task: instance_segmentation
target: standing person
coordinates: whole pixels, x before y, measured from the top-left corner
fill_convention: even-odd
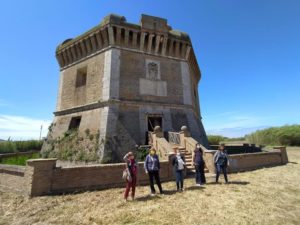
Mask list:
[[[216,183],[218,183],[218,181],[221,171],[222,171],[224,175],[225,183],[228,183],[227,172],[227,167],[229,164],[228,155],[225,149],[225,145],[224,144],[220,144],[218,151],[215,153],[214,157],[214,161],[216,168],[217,173],[216,174]]]
[[[199,186],[200,186],[206,183],[205,173],[204,170],[205,166],[205,162],[203,158],[203,151],[199,143],[197,143],[194,151],[193,158],[193,164],[195,167],[196,173],[195,177],[196,181],[196,185]]]
[[[131,196],[133,201],[135,197],[135,193],[137,178],[137,171],[138,167],[133,153],[132,152],[128,152],[123,158],[126,163],[126,166],[129,172],[129,175],[127,179],[126,180],[126,187],[124,195],[125,200],[127,201],[129,194],[131,188]]]
[[[184,182],[184,173],[185,163],[185,159],[184,155],[180,154],[180,152],[178,148],[176,147],[173,148],[174,152],[174,155],[172,159],[172,163],[174,170],[174,172],[176,180],[177,191],[182,191],[184,190],[183,186]]]
[[[144,164],[144,167],[145,171],[149,176],[150,185],[151,191],[151,195],[154,195],[156,191],[155,192],[154,183],[154,178],[155,180],[160,192],[160,194],[163,194],[163,192],[161,184],[159,175],[160,165],[159,158],[157,154],[155,149],[151,148],[150,151],[150,152],[146,157]]]

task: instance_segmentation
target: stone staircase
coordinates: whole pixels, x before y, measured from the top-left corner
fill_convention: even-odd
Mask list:
[[[195,167],[193,165],[192,157],[192,153],[188,152],[184,147],[177,144],[173,144],[174,147],[174,145],[179,148],[180,153],[184,155],[186,163],[187,175],[194,175],[196,171],[195,172]],[[205,173],[208,173],[209,172],[208,169],[205,169]]]
[[[187,175],[191,175],[195,173],[195,169],[193,165],[192,158],[192,154],[186,150],[183,146],[181,146],[178,144],[174,144],[172,145],[178,147],[179,150],[182,155],[184,155],[186,164],[187,174]]]

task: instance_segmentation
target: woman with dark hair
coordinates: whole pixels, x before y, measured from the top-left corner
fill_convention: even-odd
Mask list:
[[[126,170],[129,172],[127,177],[126,178],[126,187],[124,195],[126,202],[129,195],[130,190],[131,188],[131,196],[133,201],[135,197],[135,191],[137,179],[137,171],[138,167],[134,157],[134,155],[132,152],[128,152],[123,158],[126,163]]]
[[[203,158],[203,149],[202,151],[201,146],[198,142],[194,151],[193,158],[193,165],[195,166],[196,174],[195,178],[196,180],[196,185],[199,186],[200,186],[206,183],[206,180],[204,170],[205,166],[205,162]]]
[[[218,151],[215,153],[214,157],[214,161],[216,168],[216,183],[218,183],[218,181],[221,171],[222,171],[224,175],[225,183],[228,183],[227,172],[227,167],[229,164],[228,154],[227,153],[225,149],[225,144],[220,144]]]

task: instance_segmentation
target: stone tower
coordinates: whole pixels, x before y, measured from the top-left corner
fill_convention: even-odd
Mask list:
[[[181,126],[186,125],[191,132],[191,136],[207,147],[208,141],[201,120],[198,91],[198,85],[201,75],[189,35],[183,32],[172,30],[165,19],[146,15],[142,15],[139,25],[126,22],[126,17],[115,15],[109,15],[103,19],[99,25],[73,39],[67,39],[57,47],[56,55],[60,68],[60,78],[56,112],[52,127],[48,135],[53,139],[58,138],[70,129],[76,128],[80,134],[88,129],[90,133],[98,133],[100,142],[105,143],[100,146],[98,151],[101,159],[108,157],[105,161],[118,161],[125,152],[134,149],[135,144],[145,144],[147,140],[147,132],[152,131],[155,126],[159,125],[164,132],[173,131],[180,131]]]

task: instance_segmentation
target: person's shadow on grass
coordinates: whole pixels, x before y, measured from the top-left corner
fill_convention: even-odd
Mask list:
[[[228,183],[218,182],[218,183],[216,182],[206,183],[206,185],[216,185],[227,184],[242,185],[247,185],[251,183],[247,181],[229,181]]]

